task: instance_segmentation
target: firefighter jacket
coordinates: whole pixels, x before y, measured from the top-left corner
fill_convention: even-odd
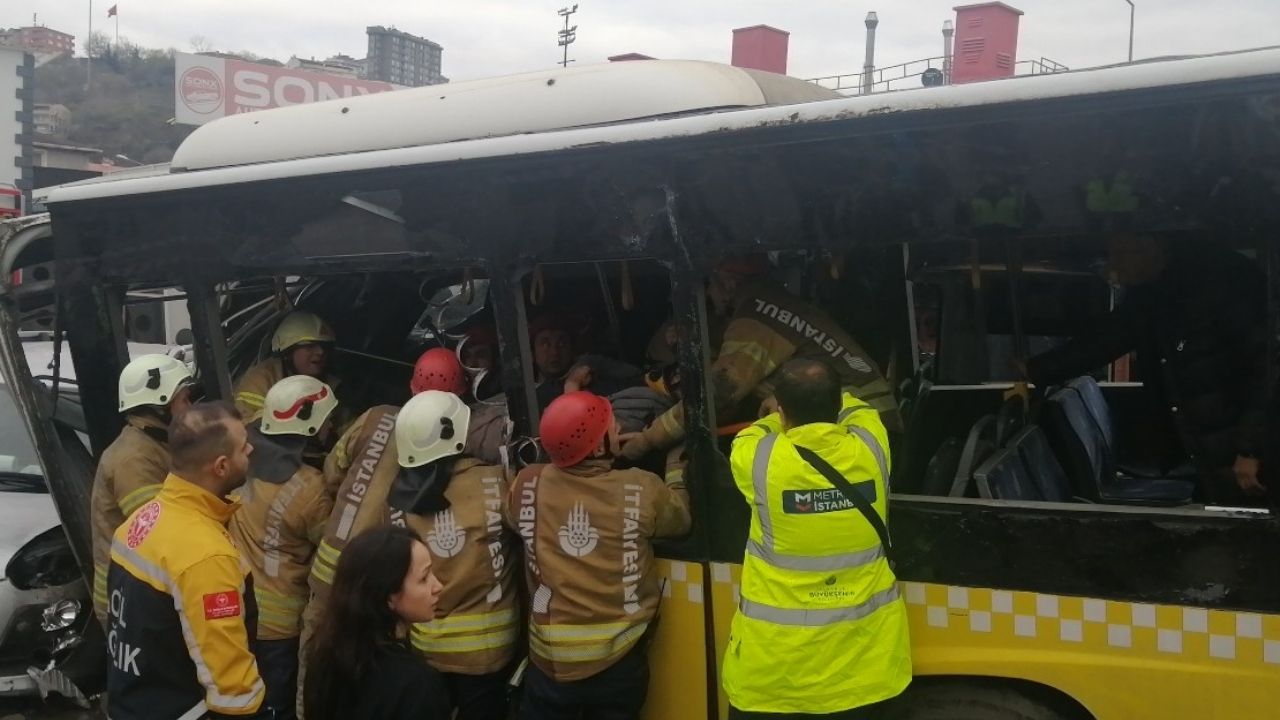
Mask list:
[[[887,435],[876,411],[847,394],[838,423],[811,423],[784,431],[776,412],[739,433],[732,446],[731,465],[734,479],[751,508],[752,515],[742,574],[739,607],[733,620],[723,665],[723,686],[732,705],[747,712],[831,714],[898,696],[912,678],[906,609],[877,534],[857,508],[795,451],[796,446],[810,449],[833,466],[886,518],[889,464]]]
[[[327,599],[340,554],[349,540],[364,530],[384,524],[387,497],[399,468],[394,438],[395,419],[400,408],[393,406],[378,406],[361,415],[341,437],[325,461],[324,483],[334,494],[334,507],[328,519],[313,561],[309,581],[313,595],[312,604],[317,612],[308,611],[307,616],[319,618],[317,613]]]
[[[432,514],[401,513],[387,507],[386,522],[395,522],[399,518],[424,539],[433,557],[433,570],[443,587],[436,606],[435,620],[413,626],[410,636],[413,647],[424,655],[432,666],[441,672],[477,675],[496,672],[507,666],[514,656],[520,624],[518,595],[516,583],[518,569],[517,539],[503,523],[508,486],[504,471],[500,466],[484,465],[474,458],[462,457],[453,463],[444,496],[450,507]]]
[[[433,570],[442,584],[435,621],[413,626],[410,635],[412,645],[439,671],[475,675],[495,672],[506,666],[513,657],[519,624],[518,599],[515,584],[515,539],[501,523],[507,488],[504,470],[464,456],[452,465],[444,496],[450,507],[425,517],[390,508],[388,499],[399,471],[393,429],[398,408],[383,405],[366,413],[342,436],[326,463],[326,474],[341,478],[333,511],[312,567],[313,608],[307,609],[308,620],[316,619],[326,600],[342,550],[349,539],[368,529],[392,524],[411,527],[423,538],[433,556]]]
[[[108,622],[108,715],[114,720],[165,720],[194,718],[258,717],[266,693],[249,643],[257,623],[251,577],[225,527],[238,507],[177,476],[169,474],[156,498],[139,508],[116,533],[113,540],[108,585],[110,596]]]
[[[235,405],[245,423],[253,422],[261,417],[265,397],[269,389],[286,376],[282,357],[270,357],[251,367],[239,380],[235,387],[234,400]]]
[[[606,670],[640,642],[657,610],[661,592],[653,564],[652,538],[680,536],[688,531],[691,522],[686,491],[669,487],[655,475],[639,469],[612,470],[608,460],[591,459],[566,469],[544,464],[525,467],[515,478],[508,501],[508,522],[519,531],[525,546],[526,576],[531,600],[529,642],[531,660],[557,683],[580,680]]]
[[[240,499],[243,505],[230,522],[229,531],[253,572],[255,597],[259,614],[257,638],[263,640],[280,640],[298,637],[301,633],[302,615],[309,597],[308,578],[315,549],[320,541],[332,507],[332,499],[326,494],[323,474],[318,470],[304,464],[282,484],[252,477],[241,491]]]
[[[113,535],[126,518],[157,495],[169,471],[170,458],[167,448],[167,433],[165,425],[157,418],[148,415],[130,414],[121,433],[104,452],[96,470],[91,493],[91,518],[93,538],[93,605],[99,621],[105,625],[107,614],[107,572]]]
[[[893,429],[901,429],[899,409],[893,392],[875,361],[825,312],[771,283],[755,283],[747,287],[741,294],[732,318],[725,329],[719,352],[711,368],[717,417],[727,420],[746,397],[755,395],[753,411],[760,401],[772,394],[772,384],[767,379],[786,361],[795,357],[824,359],[838,373],[844,387],[879,410],[886,425]],[[679,403],[652,423],[644,432],[644,439],[656,449],[667,449],[684,437],[683,403]]]

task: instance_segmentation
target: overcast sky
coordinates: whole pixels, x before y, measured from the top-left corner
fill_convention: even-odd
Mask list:
[[[141,45],[191,51],[191,37],[204,36],[220,51],[246,50],[283,61],[294,55],[323,58],[340,52],[363,58],[366,48],[365,25],[383,24],[430,38],[444,46],[444,73],[455,81],[546,68],[558,61],[556,10],[571,2],[552,0],[119,0],[120,34]],[[765,23],[791,32],[789,74],[804,77],[856,72],[863,62],[865,12],[876,9],[881,20],[877,42],[877,65],[884,66],[941,54],[940,28],[955,2],[918,0],[579,0],[578,39],[570,54],[579,63],[602,62],[609,55],[635,51],[663,58],[687,58],[729,62],[732,28]],[[1280,0],[1137,0],[1136,58],[1280,45]],[[1129,7],[1124,0],[1014,0],[1010,3],[1024,11],[1018,59],[1048,58],[1075,68],[1123,61],[1127,54]],[[89,0],[1,0],[0,26],[28,25],[37,12],[40,23],[84,38],[89,24]],[[115,24],[105,14],[115,0],[93,0],[93,28],[114,32]]]

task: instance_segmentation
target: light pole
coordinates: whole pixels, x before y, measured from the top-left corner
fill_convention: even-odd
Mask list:
[[[878,25],[878,17],[876,11],[869,11],[865,19],[865,25],[867,29],[866,45],[862,89],[862,94],[870,94],[873,88],[874,80],[873,76],[874,72],[875,33]]]
[[[954,26],[952,20],[945,20],[942,28],[943,42],[943,68],[944,84],[951,84],[952,61]]]
[[[1133,61],[1134,28],[1135,12],[1135,6],[1133,0],[1124,0],[1130,5],[1131,11],[1130,15],[1129,38],[1128,59],[1129,63]]]
[[[561,8],[557,13],[564,18],[564,28],[558,32],[558,45],[563,48],[563,57],[561,63],[562,67],[566,67],[571,60],[568,58],[569,46],[576,41],[576,34],[577,26],[570,26],[570,16],[577,12],[579,6],[575,4],[570,8]]]

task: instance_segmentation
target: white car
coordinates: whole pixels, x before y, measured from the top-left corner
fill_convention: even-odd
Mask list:
[[[102,630],[93,616],[89,592],[49,494],[36,453],[7,384],[0,384],[0,570],[4,571],[0,579],[0,696],[59,694],[81,703],[101,689],[106,657]],[[64,384],[59,405],[74,410],[74,385]],[[32,356],[33,372],[38,372],[40,351]]]

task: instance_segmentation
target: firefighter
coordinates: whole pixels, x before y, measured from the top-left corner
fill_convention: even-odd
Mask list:
[[[407,483],[415,481],[407,473],[403,482],[396,482],[401,473],[394,434],[400,408],[385,405],[372,408],[354,422],[337,443],[325,462],[326,485],[335,489],[334,507],[313,561],[309,582],[313,596],[304,614],[303,646],[311,635],[327,601],[337,563],[348,540],[366,529],[391,523],[405,525],[405,509],[390,506],[393,494],[399,506]],[[410,389],[416,396],[433,390],[454,395],[465,389],[465,373],[455,353],[435,348],[424,353],[416,363]],[[492,478],[502,478],[502,469],[477,463],[466,448],[468,433],[455,430],[456,441],[464,444],[465,456],[452,464],[459,476],[457,494],[469,497],[463,522],[471,522],[477,511],[471,501],[477,500],[471,493],[477,485],[485,489]],[[459,661],[440,660],[440,668],[446,672],[475,676],[489,675],[510,659],[510,648],[492,647],[493,652],[464,653]],[[444,658],[445,654],[437,651],[450,644],[463,648],[494,640],[477,638],[509,632],[504,626],[485,627],[474,638],[446,636],[431,646],[430,658]],[[441,608],[458,607],[471,614],[479,605],[473,596],[456,599],[453,588],[446,584]],[[501,535],[492,540],[485,536],[485,573],[496,559],[486,553],[497,544],[505,566],[509,566],[509,546]],[[495,592],[491,609],[483,612],[500,614],[515,597],[507,587],[498,599],[495,586],[487,586],[485,592]],[[471,698],[470,691],[493,678],[472,682],[468,679],[451,685],[461,698]],[[482,532],[492,534],[491,518],[486,514],[484,525],[467,531],[474,545],[480,541]],[[474,574],[461,581],[473,587],[487,576],[473,567]],[[431,635],[418,631],[413,639],[420,649],[428,649],[421,643]],[[415,520],[415,528],[434,526],[435,518]],[[454,513],[454,535],[457,539],[458,513]],[[483,490],[478,499],[483,504],[487,496]],[[413,473],[419,480],[423,472]],[[453,487],[452,478],[445,485]]]
[[[189,368],[179,360],[162,354],[148,354],[131,361],[120,373],[118,395],[119,410],[125,414],[125,426],[120,434],[104,452],[95,472],[91,494],[91,512],[94,568],[93,589],[94,610],[100,622],[105,624],[108,606],[107,575],[112,536],[128,516],[156,495],[169,471],[168,428],[171,421],[190,407],[194,382]]]
[[[329,354],[337,339],[328,324],[318,316],[309,312],[295,310],[284,316],[272,336],[271,345],[272,356],[249,369],[240,379],[235,389],[235,405],[246,423],[256,421],[260,416],[267,391],[283,378],[295,375],[304,375],[323,380],[333,388],[338,384],[327,375]]]
[[[769,377],[791,357],[829,358],[840,374],[841,385],[876,408],[889,428],[898,431],[902,426],[896,398],[876,362],[826,313],[767,280],[768,262],[749,256],[726,261],[715,267],[708,285],[708,296],[719,314],[732,314],[711,370],[717,417],[724,420],[734,417],[745,398],[755,396],[751,411],[770,393]],[[625,437],[622,456],[635,462],[652,450],[667,450],[684,438],[684,414],[682,402],[655,420],[643,432]]]
[[[319,434],[339,403],[330,387],[315,378],[297,374],[277,382],[266,394],[260,426],[249,428],[250,441],[254,447],[248,480],[240,496],[244,507],[234,515],[228,529],[252,570],[259,617],[255,654],[267,689],[267,705],[274,709],[278,720],[294,719],[302,617],[309,595],[307,580],[314,552],[332,508],[332,498],[326,491],[322,472],[302,462],[306,440]]]
[[[410,633],[411,643],[444,678],[458,720],[484,720],[507,717],[506,687],[514,657],[520,621],[516,581],[516,537],[503,525],[503,512],[508,484],[503,467],[486,465],[464,453],[471,412],[456,394],[428,389],[412,398],[396,417],[395,444],[400,469],[388,494],[386,521],[406,525],[424,538],[433,558],[434,571],[443,586],[433,621],[412,626]]]
[[[912,678],[906,609],[887,558],[887,532],[882,535],[887,509],[889,462],[887,435],[876,411],[842,390],[838,374],[820,360],[794,359],[780,369],[776,390],[778,410],[737,434],[730,457],[733,477],[752,512],[741,582],[741,599],[733,621],[723,664],[723,685],[731,705],[729,718],[819,717],[864,718],[875,704],[900,694]],[[845,498],[860,495],[867,499],[862,506]]]
[[[257,611],[252,589],[253,581],[227,531],[226,525],[239,506],[227,496],[244,483],[252,450],[245,428],[231,404],[201,403],[174,419],[169,431],[172,471],[154,499],[139,507],[113,537],[109,570],[107,713],[113,720],[150,720],[156,718],[270,718],[272,713],[264,705],[265,688],[249,645],[255,631]]]
[[[618,449],[619,433],[609,401],[587,391],[567,393],[553,401],[541,418],[539,435],[553,464],[527,466],[515,478],[508,501],[508,523],[519,530],[525,545],[526,574],[531,600],[529,642],[531,665],[525,678],[521,720],[588,717],[637,718],[646,697],[648,678],[645,636],[660,602],[660,588],[653,564],[652,538],[682,536],[691,526],[687,492],[681,484],[666,485],[657,475],[638,469],[616,470],[612,467]]]

